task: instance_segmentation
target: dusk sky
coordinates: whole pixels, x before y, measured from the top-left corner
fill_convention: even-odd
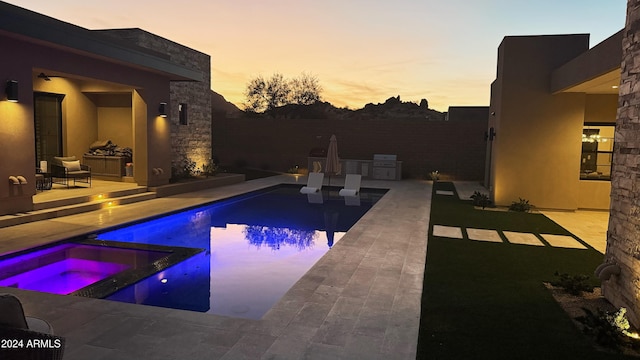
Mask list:
[[[445,112],[449,106],[488,105],[490,84],[495,78],[497,48],[505,35],[590,33],[592,47],[624,27],[626,8],[626,0],[397,0],[393,1],[361,0],[206,0],[117,0],[103,1],[69,0],[46,1],[38,0],[16,0],[7,2],[89,29],[137,27],[208,54],[212,57],[212,89],[242,108],[247,81],[259,75],[268,77],[277,72],[289,78],[298,76],[304,72],[316,76],[323,88],[322,99],[340,107],[361,108],[367,103],[384,102],[388,97],[400,95],[403,101],[418,101],[423,98],[428,99],[430,107]]]

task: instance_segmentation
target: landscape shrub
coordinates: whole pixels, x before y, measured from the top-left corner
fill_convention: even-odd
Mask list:
[[[482,207],[484,209],[486,207],[491,205],[491,200],[490,200],[488,195],[480,192],[479,191],[475,191],[473,195],[469,196],[473,201],[473,205]]]
[[[509,210],[511,211],[522,212],[528,212],[531,210],[532,206],[527,199],[519,198],[519,201],[515,201],[509,206]]]
[[[579,295],[583,292],[593,292],[594,286],[590,285],[587,281],[591,278],[587,275],[581,274],[576,275],[572,275],[564,273],[559,273],[556,271],[554,275],[559,278],[555,281],[551,282],[551,285],[563,288],[566,291],[570,294],[575,295]]]

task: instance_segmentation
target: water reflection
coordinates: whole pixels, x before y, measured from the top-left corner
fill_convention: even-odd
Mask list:
[[[211,254],[210,259],[210,308],[209,313],[239,317],[258,319],[264,315],[290,287],[304,275],[313,264],[329,250],[326,244],[325,232],[316,230],[296,230],[288,228],[268,227],[238,224],[228,224],[224,227],[212,227],[210,235]],[[253,241],[267,239],[261,235],[272,235],[276,236],[259,247],[252,244],[246,236],[247,233],[257,234]],[[345,232],[336,232],[334,235],[336,243],[342,238]],[[272,246],[280,246],[276,251],[272,250]],[[294,235],[286,240],[285,235]],[[273,245],[267,245],[270,240]]]
[[[272,227],[253,225],[244,226],[243,232],[245,239],[249,241],[250,244],[260,248],[263,246],[267,246],[274,250],[279,250],[283,244],[295,247],[299,250],[303,250],[313,245],[314,241],[317,237],[316,231],[310,230],[300,230],[296,229]]]

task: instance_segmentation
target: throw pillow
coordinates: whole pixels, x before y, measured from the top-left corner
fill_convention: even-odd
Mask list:
[[[77,160],[75,156],[68,156],[64,157],[54,157],[54,159],[53,163],[57,165],[62,166],[62,161],[73,161]]]
[[[74,161],[62,161],[63,166],[68,170],[66,171],[79,171],[81,170],[80,161],[78,160]]]

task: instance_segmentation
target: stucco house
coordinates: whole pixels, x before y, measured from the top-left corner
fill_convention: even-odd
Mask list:
[[[593,209],[608,210],[610,205],[611,171],[622,48],[622,30],[590,49],[588,34],[534,36],[506,36],[498,48],[497,76],[491,87],[491,98],[489,114],[485,184],[497,205],[507,205],[523,197],[539,208],[572,210],[581,209]]]
[[[594,271],[602,282],[603,294],[615,307],[626,307],[629,319],[636,327],[640,326],[640,166],[640,139],[638,126],[640,97],[640,73],[637,60],[640,56],[640,1],[628,1],[626,27],[594,47],[589,48],[589,35],[506,36],[498,48],[497,79],[492,83],[488,134],[485,184],[497,204],[506,205],[520,197],[527,198],[537,207],[569,210],[584,209],[598,209],[610,211],[604,262]]]
[[[34,207],[32,198],[36,191],[36,169],[42,161],[51,161],[54,156],[73,156],[81,160],[94,142],[109,140],[120,147],[132,149],[133,174],[117,173],[104,178],[115,181],[132,181],[144,186],[159,186],[169,182],[172,166],[186,160],[195,162],[201,168],[211,156],[210,56],[139,29],[90,30],[51,18],[4,2],[0,3],[0,78],[2,84],[0,98],[0,179],[0,215],[30,211]],[[25,178],[16,184],[11,178]]]

